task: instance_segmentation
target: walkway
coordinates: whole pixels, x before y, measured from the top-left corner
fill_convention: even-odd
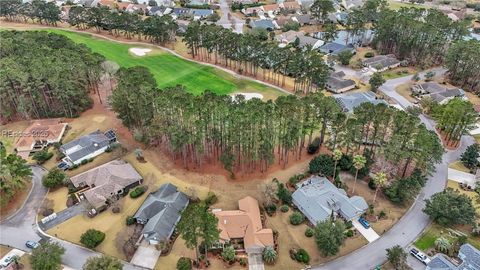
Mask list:
[[[249,253],[248,256],[248,260],[249,270],[264,270],[264,264],[262,258],[262,254],[260,253]]]
[[[367,229],[362,225],[361,225],[357,219],[353,219],[352,222],[353,226],[357,229],[357,231],[361,233],[369,243],[371,243],[381,237],[374,231],[372,227],[371,227],[368,229]]]

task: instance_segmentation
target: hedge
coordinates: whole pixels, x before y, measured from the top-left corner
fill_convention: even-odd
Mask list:
[[[133,199],[139,197],[144,193],[145,193],[145,187],[143,186],[139,186],[137,187],[130,192],[130,197]]]

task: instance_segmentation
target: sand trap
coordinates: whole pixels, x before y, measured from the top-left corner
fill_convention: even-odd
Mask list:
[[[249,100],[253,98],[263,99],[263,95],[258,93],[237,93],[230,95],[234,98],[240,95],[244,96],[246,100]]]
[[[129,51],[135,55],[138,56],[144,56],[148,53],[152,51],[151,49],[141,48],[130,48]]]

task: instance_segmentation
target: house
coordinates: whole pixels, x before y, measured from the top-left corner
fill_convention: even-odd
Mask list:
[[[290,22],[296,22],[293,18],[292,16],[277,16],[275,20],[276,24],[281,28],[283,28],[285,24],[289,23]]]
[[[314,0],[298,0],[299,3],[302,7],[303,8],[305,9],[308,8],[313,5]]]
[[[411,90],[413,94],[423,97],[431,97],[435,101],[441,104],[445,104],[452,99],[456,97],[463,98],[461,99],[466,99],[465,93],[462,89],[456,88],[447,88],[446,86],[439,84],[435,82],[426,82],[424,83],[416,84],[412,86]]]
[[[144,225],[142,232],[142,237],[150,243],[148,244],[158,244],[162,242],[168,241],[173,233],[175,228],[181,217],[181,212],[189,205],[189,198],[183,193],[177,190],[177,187],[172,184],[168,183],[162,185],[158,190],[149,194],[141,206],[133,216],[138,224]]]
[[[441,253],[437,253],[427,265],[425,270],[476,270],[480,269],[480,251],[470,244],[466,243],[461,246],[459,250],[458,255],[459,262],[454,262],[450,260],[447,256]]]
[[[308,25],[312,24],[312,20],[310,15],[306,14],[301,14],[303,15],[296,15],[292,17],[292,20],[298,22],[301,26]]]
[[[294,1],[286,1],[281,4],[281,9],[284,10],[291,12],[295,12],[301,9],[301,8],[298,2]]]
[[[303,182],[298,184],[297,185],[297,189],[292,195],[293,202],[304,215],[308,218],[311,223],[315,225],[319,222],[327,220],[333,215],[339,216],[348,221],[359,217],[368,209],[368,205],[362,197],[358,196],[353,196],[349,198],[345,190],[335,187],[327,178],[318,176],[312,176]]]
[[[142,182],[142,178],[138,172],[128,163],[122,160],[115,160],[94,168],[70,178],[71,182],[75,188],[87,188],[87,190],[79,193],[80,200],[86,200],[94,209],[99,210],[118,198],[127,194],[130,189],[138,185]]]
[[[311,49],[317,49],[321,47],[324,43],[324,42],[318,39],[308,36],[303,35],[297,37],[299,42],[299,47],[311,46]]]
[[[284,32],[275,36],[275,40],[279,43],[279,47],[284,47],[291,43],[295,42],[296,39],[300,36],[304,36],[304,33],[299,31],[290,30],[286,32]]]
[[[319,49],[320,51],[326,54],[335,55],[337,55],[342,52],[347,51],[354,53],[356,52],[354,46],[351,44],[346,45],[334,42],[328,42],[319,47]]]
[[[148,7],[147,5],[139,4],[129,4],[125,11],[126,11],[130,13],[147,14],[148,14]]]
[[[239,210],[229,210],[225,211],[219,210],[212,210],[213,214],[218,218],[218,223],[217,225],[220,232],[220,242],[223,244],[233,241],[243,241],[243,249],[248,253],[261,253],[266,246],[274,246],[273,231],[263,227],[258,202],[257,200],[249,196],[248,196],[238,201]]]
[[[70,142],[63,145],[58,150],[66,156],[62,160],[66,163],[70,165],[76,165],[80,164],[83,160],[87,160],[95,157],[105,152],[110,145],[114,144],[117,140],[116,135],[114,131],[110,130],[104,133],[98,130],[97,131],[90,133]]]
[[[210,9],[192,9],[191,11],[193,15],[193,19],[196,20],[201,20],[206,18],[214,13],[214,11]]]
[[[348,10],[354,8],[358,8],[362,6],[364,1],[365,0],[341,0],[341,1],[340,5],[344,7],[344,8]]]
[[[378,72],[382,72],[386,70],[398,67],[401,63],[394,55],[390,54],[391,55],[382,55],[374,56],[374,57],[363,60],[362,64],[366,67],[368,67],[373,70],[371,71]]]
[[[388,104],[382,99],[377,99],[376,94],[370,91],[365,91],[367,92],[347,93],[339,94],[334,96],[336,100],[342,108],[344,112],[348,112],[350,113],[354,111],[354,109],[362,104],[367,102],[371,103],[375,105],[380,104]]]
[[[146,9],[148,10],[147,14],[151,16],[162,16],[166,14],[167,8],[163,6],[150,6]],[[170,10],[171,12],[171,9]]]
[[[262,10],[271,18],[274,18],[276,14],[278,14],[283,6],[283,4],[267,4],[269,5],[265,5],[261,6]]]
[[[192,16],[192,12],[191,9],[187,8],[173,8],[171,15],[174,19],[178,19],[189,18]]]
[[[350,90],[355,88],[357,83],[353,80],[349,79],[345,79],[345,73],[341,71],[337,72],[331,73],[327,80],[326,85],[327,90],[328,90],[334,93],[342,93]]]
[[[41,120],[35,120],[22,132],[22,136],[19,137],[15,144],[15,150],[19,156],[23,158],[27,158],[31,153],[43,150],[47,146],[54,143],[59,143],[63,136],[68,125],[67,123],[62,123],[61,119],[45,119]]]
[[[374,32],[369,29],[365,29],[367,30],[360,31],[360,33],[356,35],[352,35],[352,34],[345,30],[341,30],[337,31],[337,35],[335,39],[329,41],[340,44],[346,44],[346,45],[350,44],[356,46],[363,46],[371,44],[373,40],[374,36]],[[325,35],[325,32],[318,32],[313,35],[316,38],[326,41],[328,41],[324,39]]]
[[[252,20],[250,23],[250,27],[253,29],[257,28],[261,29],[265,29],[268,31],[272,31],[279,28],[273,20],[267,19],[260,19],[258,20]]]
[[[262,8],[260,7],[247,7],[249,8],[245,8],[241,11],[244,15],[249,16],[263,16],[264,13]]]
[[[175,6],[175,2],[171,0],[153,0],[155,1],[157,5],[155,6],[160,7],[173,7]],[[139,3],[147,5],[149,1],[145,0],[140,0]]]
[[[197,6],[210,5],[211,1],[209,0],[190,0],[189,2],[188,0],[188,5],[193,6]]]

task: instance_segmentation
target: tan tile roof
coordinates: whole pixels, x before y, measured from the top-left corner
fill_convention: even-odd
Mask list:
[[[214,213],[218,219],[218,227],[220,231],[220,236],[221,240],[226,241],[237,238],[243,238],[245,249],[253,247],[261,247],[274,246],[273,233],[272,229],[264,229],[262,225],[259,208],[257,200],[249,196],[239,200],[239,210],[223,211],[214,212]]]
[[[290,1],[286,2],[283,2],[283,5],[285,9],[294,10],[300,9],[300,4],[299,6],[298,2],[294,1]]]
[[[84,184],[92,188],[83,193],[85,197],[93,207],[98,207],[105,203],[106,200],[114,195],[119,191],[124,189],[127,186],[141,180],[142,178],[134,168],[128,163],[122,160],[115,160],[75,176],[70,179],[72,183],[75,187],[80,187]]]
[[[277,4],[267,4],[269,5],[264,5],[262,6],[263,10],[269,12],[267,11],[272,11],[279,10],[280,6]]]
[[[62,138],[64,132],[67,125],[66,123],[62,123],[60,118],[53,119],[47,119],[35,120],[23,131],[23,135],[17,140],[15,147],[18,152],[31,151],[36,141],[40,141],[57,142]]]

